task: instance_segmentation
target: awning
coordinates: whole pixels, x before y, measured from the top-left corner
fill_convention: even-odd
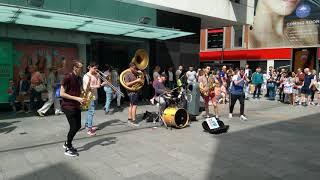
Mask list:
[[[199,53],[200,59],[200,61],[224,60],[257,60],[262,59],[260,60],[275,59],[291,59],[291,55],[292,49],[290,48],[277,48],[273,49],[254,49],[234,50],[214,51],[207,51],[201,52]]]
[[[75,14],[71,14],[59,12],[16,6],[9,5],[0,3],[0,22],[35,26],[72,30],[88,32],[116,35],[132,37],[151,39],[166,40],[190,35],[195,34],[190,32],[184,32],[177,29],[173,29],[157,27],[148,26],[140,24],[135,24],[107,19],[79,15]]]

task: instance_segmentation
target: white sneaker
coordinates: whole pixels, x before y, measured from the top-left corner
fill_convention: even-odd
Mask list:
[[[40,115],[38,116],[44,117],[45,116],[42,112],[38,110],[37,113]]]
[[[150,101],[153,106],[154,104],[154,98],[151,98]]]
[[[65,114],[60,110],[55,110],[55,115],[60,115]]]
[[[233,117],[232,112],[231,114],[230,112],[228,117],[231,119]]]
[[[241,115],[240,118],[240,120],[245,121],[247,121],[247,118],[243,115]]]

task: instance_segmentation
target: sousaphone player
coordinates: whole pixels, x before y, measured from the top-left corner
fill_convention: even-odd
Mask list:
[[[130,101],[130,105],[128,113],[128,123],[129,123],[135,126],[137,126],[140,124],[137,124],[136,119],[136,114],[138,99],[138,91],[134,91],[129,89],[127,89],[127,93]],[[136,73],[137,75],[137,68],[136,66],[132,61],[129,65],[129,70],[124,76],[124,82],[127,87],[131,87],[144,81],[144,79],[140,77],[137,78]]]
[[[127,89],[127,93],[130,101],[130,105],[128,115],[128,123],[135,126],[139,126],[136,122],[136,114],[138,99],[138,92],[144,85],[144,75],[142,71],[148,66],[149,59],[148,54],[144,49],[138,49],[135,54],[135,55],[132,59],[131,63],[129,64],[129,68],[122,72],[119,77],[121,85],[126,89]]]

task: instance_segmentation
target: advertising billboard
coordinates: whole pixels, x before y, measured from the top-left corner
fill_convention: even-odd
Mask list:
[[[249,36],[249,48],[257,48],[280,47],[319,47],[320,45],[319,35],[320,15],[320,0],[255,0],[255,13],[253,25],[250,27]]]

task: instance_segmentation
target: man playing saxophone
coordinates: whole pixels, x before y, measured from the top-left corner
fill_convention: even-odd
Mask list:
[[[206,115],[207,119],[209,116],[209,87],[208,78],[206,72],[204,70],[200,70],[198,75],[198,79],[201,95],[204,101],[204,103]]]
[[[84,75],[83,80],[83,87],[84,91],[89,91],[90,90],[91,92],[94,96],[93,100],[90,100],[92,101],[87,103],[89,103],[89,107],[87,113],[86,121],[85,126],[87,130],[87,134],[90,136],[94,136],[97,129],[97,127],[94,127],[93,124],[93,118],[95,110],[95,106],[97,105],[97,101],[98,97],[97,89],[104,86],[107,83],[105,82],[101,83],[99,75],[97,71],[98,71],[98,64],[95,63],[95,62],[91,62],[89,66],[89,71]],[[89,88],[89,90],[88,89],[86,88]]]
[[[74,137],[78,131],[81,127],[81,112],[80,105],[84,103],[84,99],[80,97],[81,91],[81,79],[80,75],[82,71],[83,67],[82,63],[78,61],[76,61],[73,65],[73,70],[72,72],[65,75],[61,83],[60,96],[62,97],[62,101],[61,105],[62,109],[66,116],[69,123],[70,128],[67,136],[67,140],[64,144],[63,146],[65,150],[64,154],[73,157],[78,155],[77,149],[72,146],[72,142]]]
[[[136,114],[138,99],[138,92],[136,91],[127,90],[127,93],[130,101],[130,105],[128,113],[128,123],[134,126],[139,126],[139,125],[136,121]],[[131,87],[135,85],[144,81],[145,80],[141,78],[137,78],[136,73],[137,75],[137,68],[135,64],[134,63],[130,63],[129,66],[129,71],[124,77],[124,82],[126,86]]]

